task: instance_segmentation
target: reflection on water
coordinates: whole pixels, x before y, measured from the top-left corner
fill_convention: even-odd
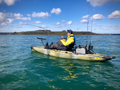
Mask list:
[[[107,85],[111,87],[113,87],[117,89],[120,89],[120,83],[119,85],[120,81],[119,82],[120,75],[119,77],[120,72],[118,72],[114,71],[119,69],[110,62],[109,61],[105,62],[95,62],[91,61],[77,60],[67,59],[59,58],[51,56],[49,56],[36,52],[32,52],[32,54],[42,58],[48,58],[53,61],[51,62],[53,66],[56,66],[61,68],[62,70],[63,68],[63,72],[57,74],[57,78],[59,78],[61,80],[66,80],[67,82],[78,81],[82,81],[82,83],[88,84],[92,86],[93,87],[98,87],[96,83],[100,83],[101,85],[103,82],[106,87]],[[86,77],[84,78],[81,77]]]

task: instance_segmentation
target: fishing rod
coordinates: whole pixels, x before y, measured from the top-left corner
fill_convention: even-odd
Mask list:
[[[87,32],[88,34],[88,29],[89,19],[89,5],[88,7],[88,15],[87,26]],[[88,43],[88,35],[86,37],[86,47]]]
[[[40,26],[29,24],[25,24],[28,25],[38,27],[43,29],[47,30],[47,29]],[[60,37],[62,36],[58,35],[56,36],[60,36]]]
[[[38,38],[37,36],[37,39],[40,39],[44,47],[45,47],[43,40],[47,40],[44,38]],[[46,29],[47,31],[47,29],[39,26],[30,24],[25,24],[28,25],[29,25],[37,27],[44,29]],[[58,36],[62,38],[61,35],[56,35]]]
[[[45,28],[40,26],[29,24],[25,24],[28,25],[38,27],[44,29],[48,30]]]
[[[93,18],[94,10],[93,8],[92,17],[91,27],[91,31],[92,33],[93,25]],[[91,34],[90,36],[90,46],[91,44]]]
[[[93,21],[93,16],[92,14],[92,18],[91,27],[91,31],[92,33]],[[91,44],[91,34],[90,36],[90,46]]]

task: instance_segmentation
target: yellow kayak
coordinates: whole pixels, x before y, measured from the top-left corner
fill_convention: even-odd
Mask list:
[[[80,54],[70,51],[65,51],[53,49],[45,49],[44,47],[38,46],[35,46],[31,47],[32,52],[33,51],[36,51],[44,54],[53,56],[62,58],[75,59],[85,60],[92,61],[105,61],[110,60],[116,58],[114,56],[110,56],[96,53],[91,53],[87,54],[79,53]]]

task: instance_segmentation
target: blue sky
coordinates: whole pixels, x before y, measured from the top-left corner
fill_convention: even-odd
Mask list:
[[[97,33],[120,33],[120,0],[0,0],[0,32],[11,32],[32,31],[37,30],[46,29],[54,31],[60,31],[64,30],[71,29],[74,31],[87,31],[87,26],[88,28],[88,31],[91,31]],[[89,22],[88,27],[87,24],[87,22]],[[88,15],[88,11],[89,9],[89,13]],[[92,30],[91,28],[92,25]]]

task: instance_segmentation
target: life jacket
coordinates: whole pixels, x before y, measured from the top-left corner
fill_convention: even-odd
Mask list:
[[[75,38],[72,33],[70,36],[68,36],[66,41],[67,43],[67,40],[71,38],[72,36],[74,38],[74,42],[70,44],[67,46],[67,50],[72,50],[73,46],[74,48],[75,42]]]
[[[74,47],[75,43],[75,36],[74,38],[73,34],[71,34],[67,37],[67,41],[66,39],[61,39],[62,44],[68,49],[66,50],[70,50]]]

